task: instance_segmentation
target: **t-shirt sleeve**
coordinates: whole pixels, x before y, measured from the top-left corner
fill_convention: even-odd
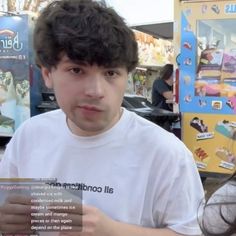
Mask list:
[[[164,91],[165,92],[171,91],[170,90],[167,85],[163,80],[159,79],[158,78],[155,82],[154,86],[156,91],[160,94],[163,95]]]
[[[201,231],[198,222],[198,210],[201,203],[204,199],[204,192],[200,177],[193,158],[191,152],[188,150],[183,148],[183,150],[179,152],[172,156],[173,160],[172,165],[170,162],[169,168],[166,172],[166,176],[163,176],[163,183],[165,180],[165,184],[162,183],[163,189],[156,197],[155,214],[159,221],[161,221],[163,227],[167,227],[180,234],[187,235],[201,235]],[[182,157],[178,159],[177,155],[182,155]]]

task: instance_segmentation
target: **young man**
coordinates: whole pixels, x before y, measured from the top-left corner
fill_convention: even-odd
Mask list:
[[[34,34],[34,45],[36,53],[36,60],[41,69],[46,86],[54,89],[57,101],[61,109],[36,116],[28,120],[18,129],[8,145],[0,167],[0,178],[57,178],[58,183],[67,183],[84,186],[83,197],[83,210],[68,210],[68,214],[73,221],[73,226],[81,230],[73,235],[85,236],[89,235],[98,236],[155,236],[200,235],[200,231],[197,223],[197,208],[203,197],[203,191],[199,176],[190,152],[179,139],[156,125],[121,107],[127,81],[128,73],[134,69],[138,61],[136,40],[133,33],[113,10],[91,0],[64,0],[53,2],[43,11],[38,19]],[[23,197],[18,197],[11,196],[0,209],[0,231],[9,232],[30,231],[30,199]]]

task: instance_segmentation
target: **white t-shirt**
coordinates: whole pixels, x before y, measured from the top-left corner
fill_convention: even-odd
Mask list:
[[[167,227],[179,233],[187,235],[196,235],[201,233],[197,221],[197,210],[200,202],[204,196],[204,193],[198,172],[191,153],[177,137],[134,113],[123,109],[124,111],[119,122],[106,132],[92,137],[82,137],[72,134],[67,125],[65,114],[60,110],[49,112],[30,118],[18,129],[8,145],[3,159],[0,163],[0,177],[41,178],[57,178],[57,182],[79,184],[86,186],[91,186],[89,191],[83,191],[83,200],[85,204],[92,205],[100,209],[109,216],[116,220],[146,227]],[[105,192],[105,186],[110,189]]]

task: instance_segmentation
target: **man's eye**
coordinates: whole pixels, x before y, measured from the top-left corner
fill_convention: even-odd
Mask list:
[[[79,68],[72,68],[71,71],[72,73],[77,74],[81,73],[81,69]]]
[[[118,74],[114,71],[107,71],[106,74],[107,76],[112,77],[116,76]]]

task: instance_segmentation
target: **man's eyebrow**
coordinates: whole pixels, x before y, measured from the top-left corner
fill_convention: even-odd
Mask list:
[[[85,61],[82,61],[78,60],[78,61],[71,59],[67,57],[65,57],[61,59],[61,62],[66,63],[71,63],[76,65],[87,66],[92,64],[89,63]],[[99,65],[99,66],[104,68],[105,69],[117,69],[125,67],[122,65],[115,64],[111,64],[109,65]],[[98,64],[95,62],[91,65],[95,64]]]

